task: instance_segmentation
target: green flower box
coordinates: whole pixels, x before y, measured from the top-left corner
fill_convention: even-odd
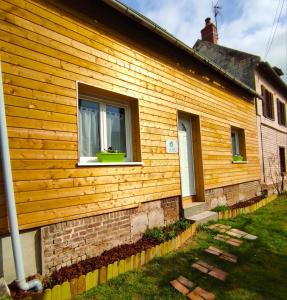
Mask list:
[[[98,162],[124,162],[125,160],[125,153],[120,153],[102,152],[97,152],[96,155]]]
[[[234,155],[233,157],[233,161],[243,161],[243,156],[239,155]]]

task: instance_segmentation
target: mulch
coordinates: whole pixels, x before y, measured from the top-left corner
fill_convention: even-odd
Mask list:
[[[245,208],[246,207],[261,201],[261,200],[265,198],[262,196],[257,196],[255,197],[245,201],[239,202],[229,207],[231,209]]]
[[[120,260],[129,257],[161,243],[157,240],[152,238],[146,238],[144,237],[132,244],[124,244],[103,252],[100,256],[89,258],[85,260],[79,262],[70,266],[64,267],[57,271],[53,272],[50,278],[50,282],[44,288],[50,288],[57,284],[61,284],[66,281],[70,281],[74,278],[87,274],[87,273],[108,265]]]

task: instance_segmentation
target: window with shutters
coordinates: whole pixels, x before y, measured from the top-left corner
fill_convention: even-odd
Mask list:
[[[274,120],[274,109],[273,94],[269,91],[262,85],[261,86],[262,106],[263,110],[263,116],[270,119]]]
[[[278,123],[279,125],[286,126],[286,107],[285,103],[281,102],[278,98],[277,101],[277,107]]]

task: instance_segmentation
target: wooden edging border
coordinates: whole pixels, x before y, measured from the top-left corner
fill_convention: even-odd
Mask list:
[[[218,219],[226,219],[233,218],[242,214],[246,214],[254,212],[258,209],[266,205],[271,202],[277,198],[277,195],[272,195],[265,198],[258,202],[247,207],[235,209],[231,209],[227,211],[222,212],[218,212]]]
[[[196,224],[194,223],[186,230],[181,233],[176,237],[170,240],[131,256],[123,260],[117,261],[112,264],[105,266],[74,279],[69,282],[67,281],[60,285],[56,285],[51,289],[45,289],[43,293],[34,295],[29,297],[26,297],[25,300],[68,300],[95,287],[99,284],[102,284],[122,273],[141,268],[144,265],[154,258],[162,256],[181,247],[187,240],[193,236],[196,230]]]

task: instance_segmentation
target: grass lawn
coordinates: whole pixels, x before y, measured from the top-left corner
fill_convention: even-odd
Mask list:
[[[184,250],[153,260],[140,271],[136,271],[123,274],[103,285],[97,287],[83,295],[77,297],[76,299],[149,299],[187,299],[169,286],[169,282],[181,275],[186,277],[201,287],[215,294],[217,299],[227,300],[254,299],[258,300],[287,299],[287,196],[282,196],[264,208],[260,209],[255,213],[220,222],[259,236],[256,241],[244,241],[240,247],[233,247],[212,239],[215,234],[203,228]],[[226,281],[222,282],[191,268],[192,263],[198,258],[223,269],[229,273]],[[238,263],[234,264],[221,260],[202,251],[210,245],[221,248],[238,256]]]

